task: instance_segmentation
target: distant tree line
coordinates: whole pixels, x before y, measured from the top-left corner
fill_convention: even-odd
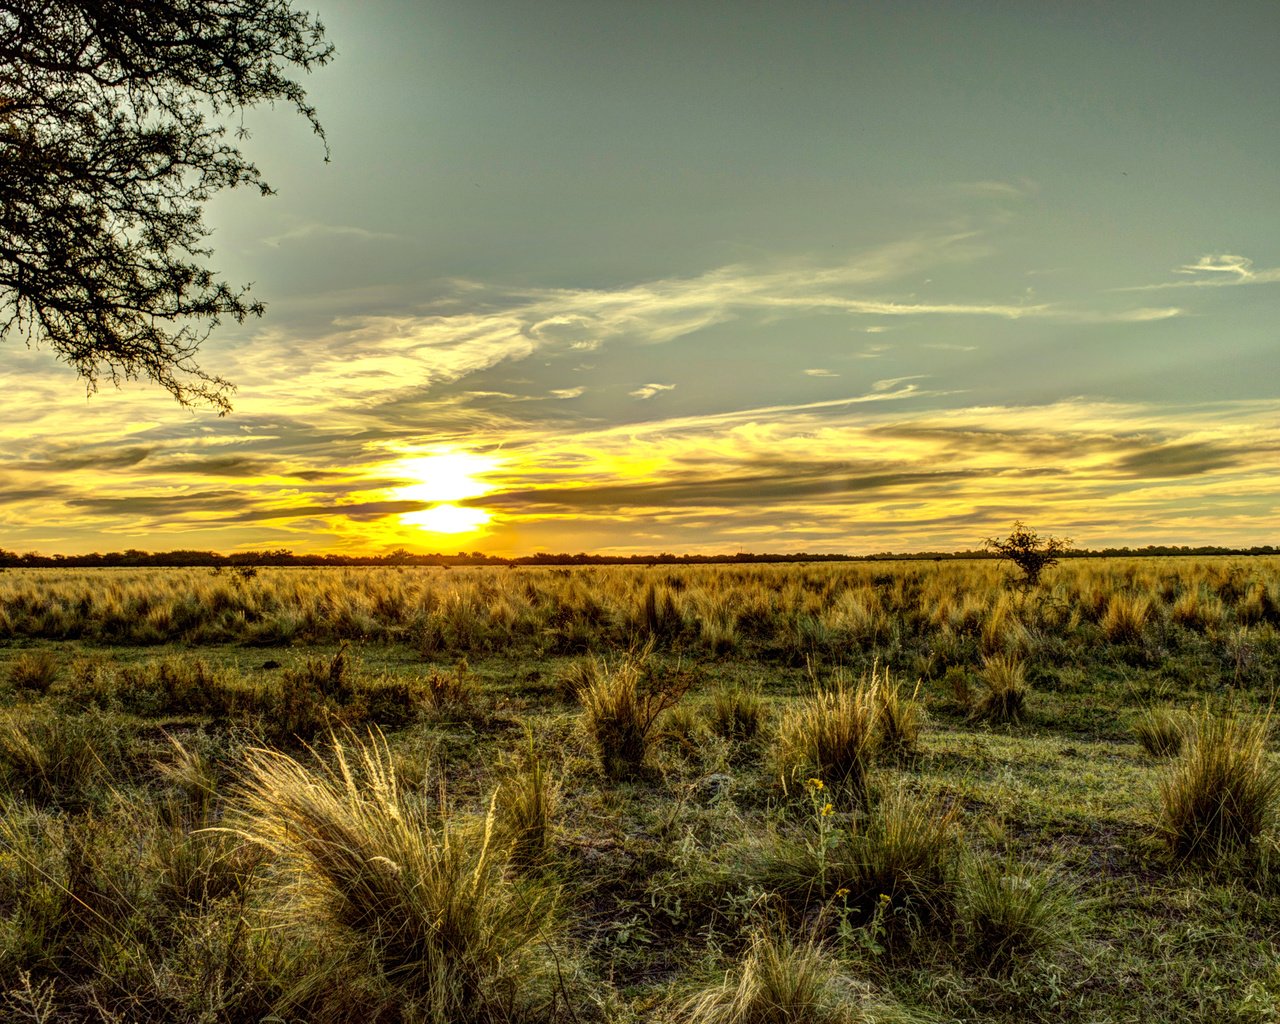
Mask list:
[[[416,554],[403,549],[376,555],[326,554],[297,554],[285,549],[235,552],[229,555],[211,551],[182,550],[151,552],[134,549],[117,552],[72,555],[28,553],[20,554],[0,548],[0,567],[77,568],[116,567],[193,567],[284,566],[316,567],[369,566],[488,566],[661,565],[743,564],[907,560],[989,559],[997,556],[990,551],[972,550],[949,552],[884,552],[866,555],[798,553],[674,554],[670,553],[618,555],[551,553],[543,552],[511,558],[475,552]],[[1143,547],[1113,547],[1098,549],[1072,549],[1060,553],[1063,559],[1093,557],[1205,556],[1214,555],[1261,556],[1280,554],[1280,549],[1273,545],[1244,548],[1219,546],[1150,545]]]

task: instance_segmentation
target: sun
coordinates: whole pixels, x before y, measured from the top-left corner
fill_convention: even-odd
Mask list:
[[[395,489],[395,494],[402,499],[431,502],[431,507],[401,514],[400,523],[435,534],[464,534],[478,532],[492,520],[491,513],[482,508],[458,505],[459,501],[481,497],[494,489],[483,477],[497,469],[502,461],[494,457],[455,449],[437,449],[425,454],[419,454],[399,459],[387,466],[396,474],[418,481]]]

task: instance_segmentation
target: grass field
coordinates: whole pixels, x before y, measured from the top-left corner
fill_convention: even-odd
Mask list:
[[[1020,591],[994,561],[575,569],[8,570],[0,578],[0,1019],[18,1021],[922,1021],[1280,1021],[1280,782],[1268,732],[1280,664],[1280,559],[1071,560]]]

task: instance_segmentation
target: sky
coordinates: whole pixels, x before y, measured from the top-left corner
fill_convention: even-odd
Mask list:
[[[1268,2],[742,2],[577,0],[328,0],[313,4],[339,53],[304,83],[329,136],[330,160],[307,124],[284,108],[249,111],[245,146],[278,194],[223,193],[207,207],[215,269],[268,303],[264,318],[221,327],[201,348],[200,365],[237,383],[231,415],[182,407],[152,385],[105,386],[93,395],[45,349],[5,341],[0,360],[0,547],[23,552],[287,548],[300,552],[871,552],[973,548],[1018,520],[1081,545],[1276,544],[1280,494],[1280,72],[1280,6]]]

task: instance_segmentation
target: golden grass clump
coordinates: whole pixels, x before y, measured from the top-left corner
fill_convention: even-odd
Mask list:
[[[724,685],[714,689],[704,713],[712,732],[726,739],[744,742],[755,740],[763,731],[768,721],[768,705],[758,688],[749,688],[736,685]]]
[[[849,791],[859,799],[865,794],[867,774],[874,761],[880,739],[878,726],[879,709],[872,686],[865,678],[854,686],[838,679],[832,688],[816,688],[811,694],[798,698],[784,714],[779,727],[778,745],[779,759],[785,771],[789,769],[793,775],[814,774],[836,787]]]
[[[646,680],[643,667],[652,645],[641,652],[629,654],[613,667],[602,666],[595,679],[580,694],[585,725],[596,746],[602,769],[607,778],[616,781],[632,779],[640,775],[651,743],[654,726],[659,716],[682,698],[688,687],[686,680],[659,681],[651,673]]]
[[[1156,758],[1175,756],[1181,752],[1192,724],[1190,716],[1181,709],[1161,707],[1148,709],[1134,720],[1132,730],[1137,740],[1146,753]]]
[[[1026,703],[1030,688],[1026,680],[1024,664],[1015,657],[1001,655],[984,658],[980,675],[987,688],[974,709],[972,717],[992,722],[1005,723],[1017,722],[1024,716]]]
[[[21,653],[10,662],[8,672],[9,683],[16,689],[43,695],[47,693],[62,671],[60,661],[52,651],[42,649]]]
[[[868,1024],[873,1021],[903,1018],[868,1014],[866,991],[848,980],[814,940],[796,941],[776,927],[757,929],[752,935],[750,947],[735,970],[726,974],[723,982],[709,987],[685,1000],[677,1018],[689,1024]]]
[[[1187,747],[1159,781],[1160,828],[1173,853],[1185,857],[1213,856],[1243,849],[1255,841],[1274,820],[1277,797],[1280,793],[1280,776],[1266,752],[1270,720],[1203,711],[1190,728]]]
[[[1144,594],[1128,595],[1121,593],[1111,594],[1099,624],[1104,636],[1111,643],[1131,643],[1140,640],[1145,626],[1151,614],[1152,605],[1150,597]]]
[[[551,835],[560,805],[560,792],[537,752],[530,732],[527,739],[523,765],[499,787],[496,807],[501,831],[510,851],[510,860],[517,868],[533,868],[545,864],[551,847]]]
[[[1027,865],[1007,858],[967,858],[961,873],[958,901],[958,916],[970,957],[987,970],[1000,974],[1007,973],[1019,959],[1060,945],[1069,933],[1077,896],[1073,888],[1061,882],[1055,870]]]
[[[546,979],[543,944],[554,929],[554,891],[547,884],[512,875],[494,837],[495,810],[479,818],[463,816],[442,806],[433,812],[401,791],[386,741],[377,733],[364,742],[332,739],[329,760],[308,766],[281,752],[250,750],[231,819],[238,834],[274,856],[286,911],[300,931],[332,942],[345,953],[347,970],[370,973],[369,985],[390,987],[388,998],[413,1009],[415,1020],[503,1023],[520,1015]],[[318,991],[331,978],[316,978]]]

